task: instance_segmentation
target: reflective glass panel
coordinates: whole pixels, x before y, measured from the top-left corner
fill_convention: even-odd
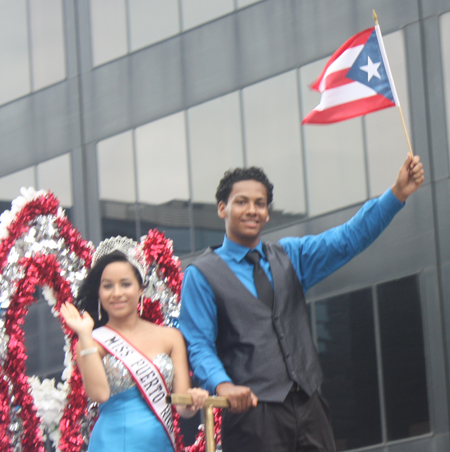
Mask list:
[[[133,134],[131,130],[102,141],[97,144],[98,179],[102,221],[102,231],[103,237],[109,237],[115,235],[122,235],[137,238],[136,219],[135,163],[133,153]]]
[[[36,90],[64,79],[66,75],[65,62],[65,55],[62,0],[34,0],[29,2],[30,14],[31,37],[32,59],[32,75],[33,85],[32,89]]]
[[[332,423],[338,450],[348,450],[380,443],[382,439],[376,352],[373,307],[371,289],[364,289],[315,303],[316,323],[318,348],[325,378],[322,388],[322,393],[330,405],[332,416]]]
[[[128,0],[130,28],[130,50],[135,50],[141,48],[179,33],[180,29],[180,20],[178,4],[178,0]]]
[[[30,92],[30,75],[27,22],[26,0],[0,0],[0,59],[1,63],[0,68],[0,105],[22,96]]]
[[[91,25],[92,53],[93,65],[96,66],[119,57],[126,54],[128,50],[126,10],[125,0],[91,0],[89,3],[90,7]]]
[[[441,44],[442,54],[442,60],[444,76],[444,82],[446,105],[447,131],[447,138],[449,145],[448,151],[450,156],[450,13],[446,13],[440,17]]]
[[[303,125],[302,130],[304,138],[304,150],[306,158],[307,192],[309,215],[317,215],[347,206],[365,200],[367,196],[366,171],[362,119],[356,118],[338,123],[325,125]],[[320,93],[310,90],[309,86],[320,74],[328,59],[326,58],[300,68],[301,108],[303,117],[320,103]]]
[[[71,169],[70,154],[65,154],[37,165],[37,184],[39,189],[49,190],[60,200],[60,205],[66,208],[70,208],[73,204],[72,195],[72,184]]]
[[[409,150],[400,115],[398,108],[394,107],[369,114],[364,116],[368,157],[368,164],[370,189],[369,198],[382,194],[396,179],[399,168],[405,159]],[[403,114],[408,131],[410,134],[409,119],[409,104],[406,61],[406,56],[404,46],[404,35],[402,30],[383,37],[384,42],[396,88],[401,104]]]
[[[247,165],[262,167],[274,185],[274,200],[271,210],[269,226],[276,226],[284,222],[293,221],[305,215],[306,211],[303,160],[300,132],[300,121],[296,70],[294,70],[245,88],[243,94],[245,141],[246,145]]]
[[[0,178],[0,200],[8,202],[8,203],[20,195],[20,189],[23,187],[36,187],[35,176],[35,168],[36,167],[32,166]],[[9,210],[10,206],[6,208]]]
[[[175,253],[181,255],[191,253],[190,233],[189,192],[185,121],[185,113],[181,112],[136,128],[135,135],[137,166],[138,198],[140,210],[141,234],[146,234],[149,229],[155,228],[165,232],[166,236],[173,240]]]
[[[425,359],[421,309],[418,283],[415,275],[383,284],[378,287],[378,305],[381,340],[384,388],[388,440],[396,440],[424,434],[430,432]]]
[[[40,295],[41,291],[38,287],[36,297],[39,301],[31,305],[25,319],[24,329],[25,335],[25,344],[27,351],[28,358],[26,364],[28,376],[35,375],[39,376],[41,381],[45,378],[55,378],[56,381],[61,381],[61,374],[64,367],[64,335],[59,320],[52,315],[51,309],[46,300]]]
[[[181,0],[182,10],[182,28],[185,29],[191,28],[203,23],[210,21],[218,17],[229,13],[234,10],[234,0]]]
[[[222,242],[224,231],[223,220],[218,218],[215,197],[215,193],[220,180],[223,176],[224,172],[232,168],[243,166],[241,117],[239,103],[239,93],[235,92],[230,94],[199,105],[188,110],[189,140],[192,172],[191,176],[192,194],[196,240],[196,249],[202,249],[208,246]]]
[[[262,0],[237,0],[237,7],[239,8],[247,6],[251,4],[256,3]]]

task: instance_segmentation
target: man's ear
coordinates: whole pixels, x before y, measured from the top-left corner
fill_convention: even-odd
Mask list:
[[[266,219],[266,223],[269,222],[270,218],[269,214],[268,212]]]
[[[218,204],[218,214],[219,218],[224,219],[225,219],[226,215],[226,204],[224,201],[220,201]]]

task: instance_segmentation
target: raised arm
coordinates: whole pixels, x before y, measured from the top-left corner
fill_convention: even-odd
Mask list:
[[[81,316],[76,307],[69,303],[66,303],[61,306],[60,312],[69,328],[73,330],[78,336],[77,350],[77,364],[81,373],[85,390],[89,398],[94,401],[100,403],[106,402],[110,396],[110,389],[102,361],[102,355],[103,349],[92,337],[92,333],[94,322],[90,315],[86,312]]]
[[[398,174],[397,179],[391,188],[379,197],[367,201],[357,213],[348,221],[341,225],[314,236],[281,238],[280,243],[288,254],[294,267],[305,292],[311,287],[321,281],[368,247],[384,230],[403,207],[405,200],[424,183],[424,171],[418,155],[412,158],[409,154]]]

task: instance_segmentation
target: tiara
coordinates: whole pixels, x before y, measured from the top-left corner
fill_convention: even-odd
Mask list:
[[[138,270],[143,282],[145,281],[148,268],[143,254],[141,248],[137,242],[127,237],[118,236],[116,237],[112,237],[101,242],[98,246],[94,254],[93,253],[92,267],[94,267],[98,260],[102,257],[116,251],[122,252],[130,263]]]

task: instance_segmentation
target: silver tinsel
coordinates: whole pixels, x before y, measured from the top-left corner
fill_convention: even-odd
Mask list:
[[[70,251],[67,247],[64,239],[60,237],[57,229],[55,216],[38,216],[34,221],[33,225],[23,237],[17,240],[7,256],[7,263],[0,277],[0,319],[2,311],[8,309],[11,298],[14,296],[16,283],[24,277],[24,269],[18,265],[19,260],[24,257],[28,258],[37,254],[48,255],[54,255],[60,266],[60,274],[69,282],[73,296],[77,295],[78,289],[86,274],[85,261],[77,256],[76,253]]]
[[[18,264],[21,258],[28,258],[37,254],[48,255],[54,255],[59,264],[61,274],[70,284],[72,294],[76,296],[80,284],[86,275],[85,262],[67,247],[64,239],[59,234],[55,216],[37,216],[26,234],[17,240],[11,248],[7,257],[5,266],[0,275],[0,364],[3,368],[7,355],[9,338],[5,333],[5,317],[11,303],[11,299],[15,296],[18,282],[24,278],[25,270]],[[21,407],[16,406],[12,392],[12,387],[10,384],[10,419],[9,432],[13,452],[22,452],[21,440],[23,436],[23,422],[20,417]]]
[[[88,401],[87,416],[82,417],[80,424],[80,433],[83,439],[83,445],[80,452],[84,452],[87,451],[91,430],[91,427],[98,415],[99,407],[98,403]]]
[[[159,302],[161,311],[164,318],[164,324],[167,326],[177,326],[180,310],[180,305],[178,302],[177,294],[173,294],[172,290],[168,287],[167,282],[160,274],[159,269],[157,265],[153,265],[149,270],[148,283],[145,293],[146,297],[151,298],[152,302]]]
[[[8,347],[9,337],[4,332],[4,325],[3,321],[0,321],[0,366],[3,368],[7,355],[8,351]]]
[[[57,216],[51,215],[42,215],[35,218],[28,230],[22,237],[18,238],[10,250],[6,259],[6,264],[0,275],[0,366],[3,367],[7,356],[9,338],[5,333],[5,318],[11,302],[16,293],[17,284],[25,277],[25,270],[18,262],[23,258],[29,258],[38,254],[43,255],[53,255],[58,263],[60,275],[69,283],[73,297],[77,296],[79,288],[86,275],[85,261],[77,256],[66,244],[64,238],[60,236],[57,224]],[[158,265],[152,264],[145,279],[148,284],[144,295],[154,302],[159,302],[166,326],[177,326],[180,309],[180,305],[177,295],[173,293],[159,270]],[[19,415],[21,408],[15,406],[13,390],[10,384],[10,409],[11,423],[9,429],[14,452],[22,452],[21,439],[23,435],[23,422]],[[81,433],[85,442],[81,452],[86,451],[92,423],[98,413],[98,404],[90,403],[88,409],[88,415],[81,420]],[[158,365],[164,373],[173,374],[173,365],[162,356]],[[57,315],[53,307],[55,300],[52,291],[44,288],[44,294],[52,308],[53,315]],[[167,374],[166,378],[170,381],[171,377]],[[8,217],[4,215],[2,221]]]
[[[23,449],[21,443],[21,439],[23,435],[23,423],[22,419],[18,416],[22,408],[12,405],[10,412],[9,437],[10,435],[11,443],[13,448],[13,452],[22,452]]]

